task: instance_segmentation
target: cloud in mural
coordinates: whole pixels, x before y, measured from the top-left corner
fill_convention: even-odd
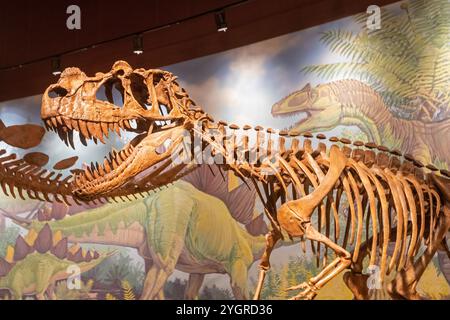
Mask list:
[[[292,49],[302,37],[297,34],[292,34],[257,43],[249,46],[228,51],[222,54],[220,59],[221,67],[215,66],[219,61],[216,55],[198,59],[210,66],[211,74],[201,74],[202,78],[194,83],[183,83],[194,100],[215,117],[239,124],[264,125],[271,126],[278,121],[267,116],[270,112],[270,105],[276,99],[277,93],[284,86],[279,79],[283,79],[290,70],[279,68],[274,72],[271,67],[273,59],[280,53]],[[172,71],[176,74],[178,69],[175,65]],[[180,73],[181,82],[184,77]]]

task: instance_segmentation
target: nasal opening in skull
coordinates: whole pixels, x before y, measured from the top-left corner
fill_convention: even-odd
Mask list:
[[[48,91],[48,95],[50,98],[65,97],[68,93],[68,91],[64,88],[60,86],[58,86]]]

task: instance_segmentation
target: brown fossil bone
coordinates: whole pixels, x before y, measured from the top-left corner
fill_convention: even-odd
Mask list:
[[[74,165],[78,159],[78,156],[73,156],[75,157],[70,157],[62,160],[56,163],[53,167],[53,169],[58,170],[68,169]]]
[[[40,144],[45,133],[45,129],[41,126],[33,124],[26,124],[24,125],[14,125],[6,127],[0,129],[0,139],[6,143],[12,146],[24,149],[28,149],[36,146]]]
[[[40,167],[44,166],[48,163],[49,159],[49,156],[44,153],[40,152],[32,152],[24,155],[23,159],[28,163],[35,166]]]

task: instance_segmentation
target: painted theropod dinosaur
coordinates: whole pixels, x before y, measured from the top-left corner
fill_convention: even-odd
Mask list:
[[[8,246],[5,258],[0,257],[0,288],[9,290],[12,294],[14,299],[22,299],[24,295],[35,295],[37,299],[41,300],[47,298],[52,299],[56,298],[54,290],[57,281],[67,280],[73,274],[68,267],[76,265],[81,273],[85,272],[95,267],[112,254],[101,255],[97,252],[85,251],[79,245],[75,244],[69,247],[67,237],[63,238],[61,232],[57,232],[53,233],[48,224],[45,224],[37,234],[34,230],[30,230],[26,237],[18,236],[14,247]]]
[[[185,299],[193,299],[197,296],[205,275],[211,273],[229,273],[232,290],[237,299],[248,298],[247,271],[255,260],[259,259],[264,251],[266,227],[261,215],[252,220],[255,192],[242,185],[228,192],[228,177],[222,178],[218,170],[213,167],[209,169],[203,166],[173,184],[147,197],[129,202],[113,203],[64,217],[56,210],[46,217],[49,221],[29,220],[11,217],[21,225],[28,229],[39,230],[45,225],[49,225],[52,230],[61,232],[70,242],[103,244],[124,246],[137,249],[139,254],[145,260],[146,278],[141,299],[150,299],[161,298],[163,286],[175,268],[190,274],[185,293]],[[238,220],[245,225],[250,234],[239,225]],[[196,188],[209,192],[205,193]],[[196,187],[186,181],[194,183]]]
[[[450,157],[450,149],[444,147],[450,138],[450,119],[434,122],[427,122],[401,119],[392,114],[380,95],[369,86],[358,80],[340,80],[313,87],[309,84],[300,90],[293,92],[276,103],[272,107],[272,116],[303,116],[289,130],[296,133],[326,131],[330,130],[340,125],[357,126],[372,141],[378,144],[382,144],[390,148],[396,148],[407,154],[411,154],[417,159],[425,163],[429,163],[438,161],[445,163]]]
[[[56,84],[50,86],[44,94],[41,115],[48,129],[56,130],[63,140],[70,142],[74,132],[78,132],[82,142],[88,139],[103,140],[108,131],[123,129],[139,133],[124,149],[107,160],[71,177],[54,179],[42,187],[33,174],[25,181],[14,164],[4,170],[3,180],[18,177],[11,184],[27,190],[35,189],[33,197],[44,193],[64,202],[69,194],[76,201],[93,201],[140,194],[177,180],[198,165],[201,159],[212,160],[224,170],[231,170],[238,176],[249,179],[255,187],[273,228],[266,236],[266,247],[261,263],[260,275],[255,298],[259,296],[269,264],[270,253],[284,234],[310,240],[312,245],[316,244],[315,253],[319,255],[322,247],[333,251],[337,257],[317,275],[305,283],[293,288],[302,290],[295,298],[314,298],[318,290],[343,270],[350,269],[345,278],[347,284],[357,297],[365,297],[366,286],[361,281],[362,258],[369,253],[370,265],[379,262],[382,276],[395,269],[398,274],[389,287],[394,297],[419,298],[414,288],[437,249],[443,246],[445,235],[450,225],[450,203],[448,171],[440,170],[441,176],[433,165],[426,166],[417,160],[373,143],[352,142],[334,137],[328,139],[331,144],[325,144],[326,137],[321,134],[315,135],[320,143],[314,144],[309,133],[298,136],[259,127],[229,125],[222,121],[216,122],[190,99],[186,91],[180,87],[171,73],[160,70],[132,69],[126,62],[118,61],[108,73],[98,73],[93,77],[88,77],[77,68],[66,68]],[[340,232],[339,217],[345,213],[339,212],[341,197],[346,197],[349,203],[345,232]],[[112,85],[122,92],[124,106],[115,105],[111,92]],[[104,85],[108,102],[96,99],[96,92]],[[390,241],[396,242],[393,255],[388,262],[387,248]],[[335,225],[334,240],[329,233],[332,218]],[[250,145],[250,134],[255,134],[255,142]],[[418,249],[422,244],[426,246],[425,253]],[[137,125],[132,127],[129,120],[135,120]]]

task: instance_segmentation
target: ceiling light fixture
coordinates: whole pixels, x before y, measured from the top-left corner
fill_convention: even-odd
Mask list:
[[[225,17],[225,13],[222,9],[221,11],[217,12],[216,11],[215,18],[217,29],[218,32],[226,32],[228,28],[227,25]]]
[[[53,57],[51,60],[51,64],[52,74],[56,76],[61,74],[61,68],[60,57]]]
[[[137,54],[138,55],[143,53],[143,39],[142,34],[137,34],[139,35],[135,35],[133,39],[133,53]]]

